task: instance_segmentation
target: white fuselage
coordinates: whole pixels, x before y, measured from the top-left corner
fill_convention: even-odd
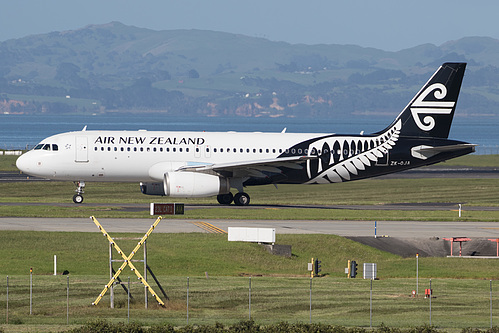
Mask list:
[[[199,132],[128,131],[82,131],[59,134],[46,138],[34,149],[22,155],[17,162],[18,168],[27,174],[56,180],[87,181],[116,181],[135,182],[162,181],[165,172],[170,172],[186,166],[265,160],[277,157],[296,144],[314,138],[331,134],[305,133],[271,133]],[[307,155],[305,151],[297,152],[292,155]]]

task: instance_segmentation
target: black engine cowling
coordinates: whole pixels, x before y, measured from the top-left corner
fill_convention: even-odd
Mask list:
[[[150,195],[155,195],[164,196],[166,195],[164,191],[164,186],[162,182],[153,182],[155,183],[149,182],[141,182],[140,185],[140,189],[143,194]]]

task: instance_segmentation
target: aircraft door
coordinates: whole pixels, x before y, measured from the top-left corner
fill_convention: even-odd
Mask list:
[[[75,162],[79,162],[81,163],[88,162],[88,138],[85,136],[77,136],[76,139],[76,149]]]

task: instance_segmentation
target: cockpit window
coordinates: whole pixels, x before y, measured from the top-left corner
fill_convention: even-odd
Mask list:
[[[58,151],[58,145],[56,144],[44,144],[42,143],[35,146],[34,150],[41,150],[54,151]]]

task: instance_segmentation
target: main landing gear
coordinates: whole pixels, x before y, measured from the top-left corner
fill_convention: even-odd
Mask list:
[[[74,182],[74,184],[77,186],[76,193],[73,197],[73,202],[77,204],[81,204],[82,203],[84,199],[82,194],[84,193],[85,182],[83,181]]]
[[[217,200],[220,204],[225,205],[230,205],[233,201],[236,206],[245,206],[249,205],[250,201],[250,198],[248,194],[244,192],[240,192],[233,196],[232,193],[222,194],[221,194],[217,196]]]

